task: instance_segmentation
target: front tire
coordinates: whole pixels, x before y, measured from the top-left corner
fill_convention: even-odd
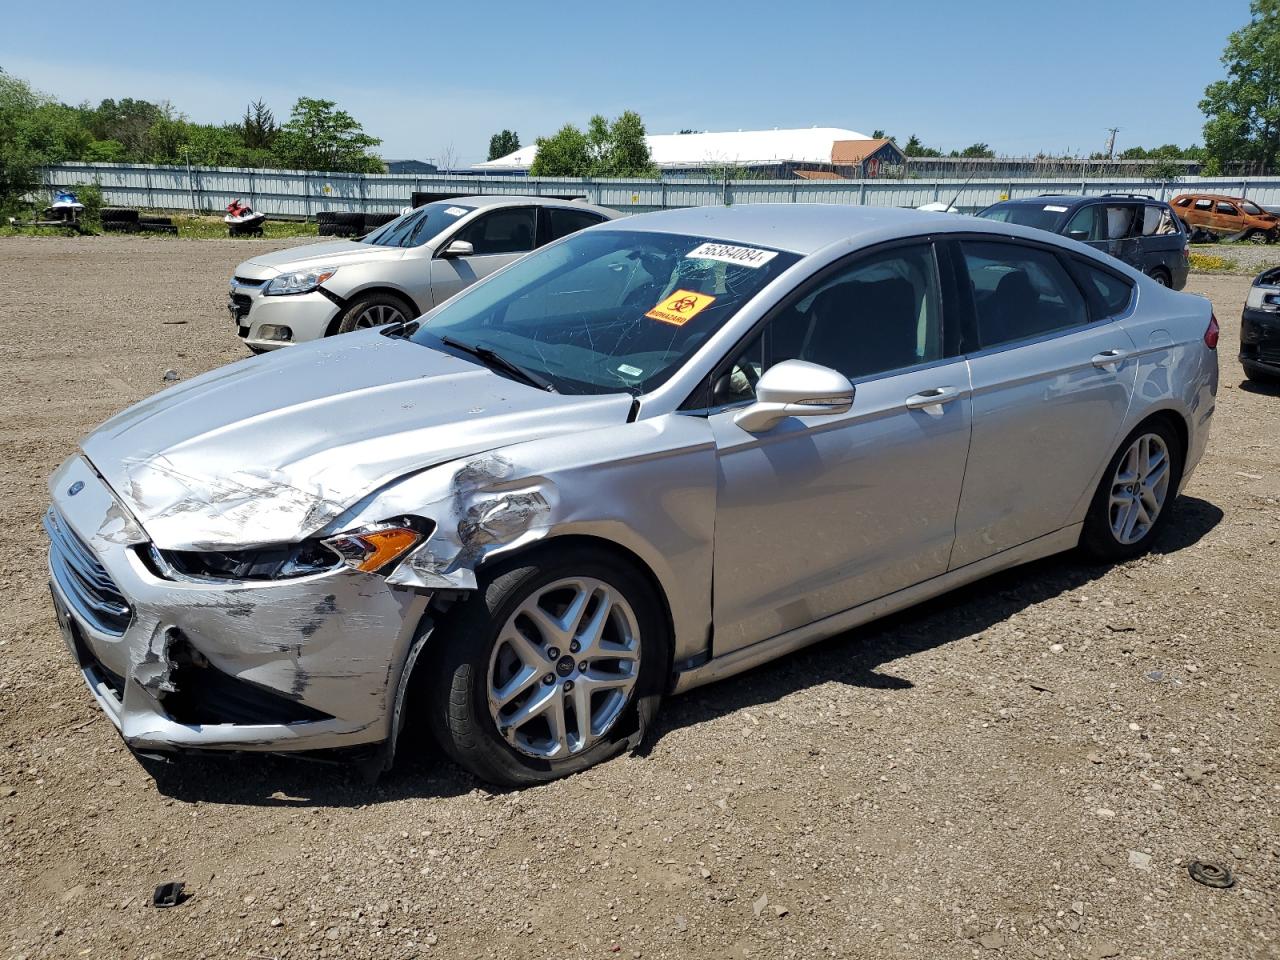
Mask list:
[[[426,710],[434,737],[458,764],[485,781],[507,788],[543,783],[587,768],[620,753],[637,727],[637,710],[647,722],[655,712],[664,686],[668,655],[667,629],[656,592],[644,575],[607,551],[572,546],[561,551],[550,547],[499,565],[481,579],[478,589],[449,610],[431,643],[434,648],[423,693],[429,697]]]
[[[340,334],[410,320],[417,314],[400,298],[387,294],[374,294],[369,296],[360,297],[350,304],[341,316],[336,332]]]
[[[1108,562],[1117,562],[1133,558],[1147,551],[1168,519],[1181,482],[1185,456],[1180,436],[1165,419],[1154,419],[1141,424],[1127,436],[1107,466],[1086,516],[1080,546],[1094,558]]]

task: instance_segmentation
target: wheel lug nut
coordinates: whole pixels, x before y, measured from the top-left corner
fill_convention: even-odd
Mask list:
[[[570,643],[570,651],[574,653],[578,652],[580,648],[580,644],[575,640]]]
[[[548,648],[546,652],[547,657],[551,660],[558,660],[560,657],[560,652],[559,648],[553,646]]]
[[[544,676],[542,681],[544,685],[550,685],[554,683],[555,677],[553,673],[549,673]]]
[[[574,684],[572,680],[565,680],[563,687],[565,692],[573,691]]]
[[[589,662],[585,661],[580,662],[578,666],[579,672],[584,673],[588,672],[589,666]]]

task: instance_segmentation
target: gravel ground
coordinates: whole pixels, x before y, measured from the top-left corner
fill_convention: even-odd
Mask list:
[[[1265,269],[1280,266],[1280,245],[1265,245],[1242,242],[1234,243],[1196,244],[1191,246],[1192,252],[1210,256],[1222,257],[1234,263],[1233,269],[1226,272],[1254,277]]]
[[[47,476],[97,421],[162,387],[166,368],[188,376],[244,355],[222,306],[229,270],[258,243],[95,239],[0,239],[0,303],[5,304],[0,374],[10,415],[0,429],[0,680],[1,958],[628,957],[666,958],[961,957],[1280,957],[1277,722],[1280,556],[1280,393],[1242,384],[1235,357],[1245,278],[1193,276],[1190,289],[1213,298],[1222,327],[1223,386],[1210,449],[1154,554],[1119,567],[1097,569],[1068,555],[1010,572],[748,674],[670,701],[645,752],[546,787],[495,794],[432,755],[406,763],[373,788],[340,768],[279,759],[190,759],[150,775],[123,747],[65,654],[48,603],[40,528]],[[1185,866],[1196,857],[1230,866],[1238,881],[1227,891],[1192,883]],[[184,879],[192,897],[174,910],[151,908],[151,888],[168,879]]]

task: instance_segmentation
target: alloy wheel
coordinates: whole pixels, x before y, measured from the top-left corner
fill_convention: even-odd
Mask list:
[[[1120,460],[1112,480],[1108,513],[1112,535],[1122,545],[1134,544],[1145,537],[1155,523],[1167,500],[1171,464],[1169,451],[1165,442],[1157,433],[1147,433],[1136,438]]]
[[[401,311],[393,306],[385,304],[371,304],[357,316],[354,327],[357,329],[361,329],[402,322],[404,317]]]
[[[491,655],[487,685],[490,714],[504,740],[521,753],[542,759],[560,760],[588,749],[607,735],[628,704],[639,676],[641,647],[637,617],[625,598],[612,586],[589,577],[558,580],[531,593],[507,619],[500,630]]]

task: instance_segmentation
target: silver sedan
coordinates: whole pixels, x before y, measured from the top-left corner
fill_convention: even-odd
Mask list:
[[[495,784],[529,784],[577,771],[638,743],[664,695],[716,680],[1002,569],[1076,547],[1110,562],[1141,554],[1175,518],[1174,500],[1204,451],[1215,406],[1217,325],[1206,299],[1170,291],[1119,262],[1071,241],[1013,225],[891,209],[762,205],[655,213],[584,229],[503,269],[418,320],[245,360],[170,389],[106,421],[51,478],[50,569],[57,617],[92,692],[134,750],[281,751],[360,746],[385,768],[407,723],[428,729],[460,764]]]
[[[530,251],[576,231],[618,217],[618,212],[574,201],[528,196],[471,196],[430,203],[409,212],[357,240],[328,241],[257,255],[236,267],[228,293],[227,308],[242,340],[256,353],[341,333],[412,319]]]

